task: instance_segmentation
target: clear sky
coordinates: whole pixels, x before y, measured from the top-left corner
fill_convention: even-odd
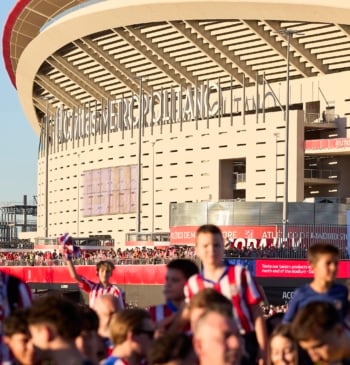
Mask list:
[[[0,27],[1,31],[0,80],[0,205],[4,205],[4,203],[19,203],[23,201],[23,195],[27,195],[28,199],[28,203],[33,204],[33,198],[37,193],[37,152],[39,139],[24,115],[16,90],[12,84],[7,74],[4,63],[2,49],[2,38],[4,25],[8,15],[15,4],[17,0],[0,0]]]

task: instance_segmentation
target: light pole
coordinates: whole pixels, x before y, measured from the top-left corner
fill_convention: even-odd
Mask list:
[[[279,133],[277,132],[274,133],[275,139],[275,200],[277,203],[277,199],[278,193],[277,189],[278,183],[277,185],[278,165],[278,149],[277,151],[278,141]]]
[[[290,91],[290,47],[291,35],[298,33],[296,30],[287,29],[280,32],[285,34],[287,38],[287,59],[286,82],[286,96],[285,119],[286,124],[285,141],[285,167],[284,188],[283,211],[282,221],[283,231],[283,240],[286,240],[288,237],[288,189],[288,185],[289,153],[289,113]]]
[[[137,78],[139,81],[140,90],[139,97],[139,110],[140,114],[139,121],[138,147],[138,188],[137,209],[137,228],[136,230],[138,234],[141,230],[141,177],[142,149],[142,129],[144,124],[143,105],[143,77],[141,76]]]
[[[49,153],[49,122],[49,115],[48,100],[49,99],[45,98],[46,102],[46,106],[45,127],[45,239],[48,238],[48,209],[49,201],[48,197],[49,189],[48,187],[49,183],[49,171],[48,167],[49,159],[48,157]]]
[[[154,216],[155,198],[155,170],[154,172],[155,166],[155,152],[154,150],[156,142],[154,140],[152,143],[152,200],[151,225],[152,240],[153,240],[154,226]]]
[[[77,178],[78,182],[77,187],[77,236],[79,239],[79,229],[80,209],[80,154],[77,154],[78,161],[77,164],[77,172],[78,170]]]

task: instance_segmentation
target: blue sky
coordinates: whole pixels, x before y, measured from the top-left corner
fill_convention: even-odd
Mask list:
[[[22,110],[16,90],[12,85],[5,69],[2,53],[2,36],[5,22],[9,13],[14,6],[16,2],[15,0],[0,0],[1,57],[0,64],[0,166],[0,206],[4,203],[20,203],[23,199],[23,195],[27,195],[29,203],[32,203],[37,190],[36,186],[38,137],[27,120]]]

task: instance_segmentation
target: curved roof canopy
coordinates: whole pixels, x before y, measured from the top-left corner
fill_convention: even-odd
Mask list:
[[[178,3],[167,0],[152,1],[138,0],[130,1],[36,0],[19,0],[9,17],[4,30],[3,45],[5,63],[11,80],[17,84],[24,109],[29,109],[28,101],[24,101],[30,94],[30,102],[33,113],[28,114],[35,129],[33,116],[45,113],[47,105],[43,99],[49,100],[50,107],[62,104],[71,109],[89,103],[100,105],[101,101],[108,98],[127,97],[139,92],[140,85],[139,78],[143,78],[143,91],[148,93],[161,88],[169,88],[180,85],[194,85],[211,80],[219,80],[223,88],[232,82],[238,87],[255,83],[263,75],[271,82],[282,80],[286,78],[287,37],[290,37],[290,78],[301,78],[350,70],[350,28],[343,19],[350,19],[350,3],[345,1],[339,1],[333,6],[333,1],[318,0],[319,6],[310,1],[215,1],[185,1]],[[59,15],[60,19],[45,25]],[[40,48],[43,55],[35,56]],[[128,17],[123,16],[123,9],[127,11]],[[70,14],[61,15],[71,8]],[[23,65],[19,67],[23,55]],[[81,4],[89,6],[79,8]],[[228,8],[237,10],[228,12]],[[93,25],[91,19],[97,19]]]

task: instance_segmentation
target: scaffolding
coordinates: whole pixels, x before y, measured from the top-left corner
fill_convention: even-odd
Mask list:
[[[27,196],[23,195],[23,204],[8,204],[0,206],[0,243],[7,243],[17,241],[19,232],[32,232],[37,230],[37,205],[35,204],[30,205],[27,200]]]

